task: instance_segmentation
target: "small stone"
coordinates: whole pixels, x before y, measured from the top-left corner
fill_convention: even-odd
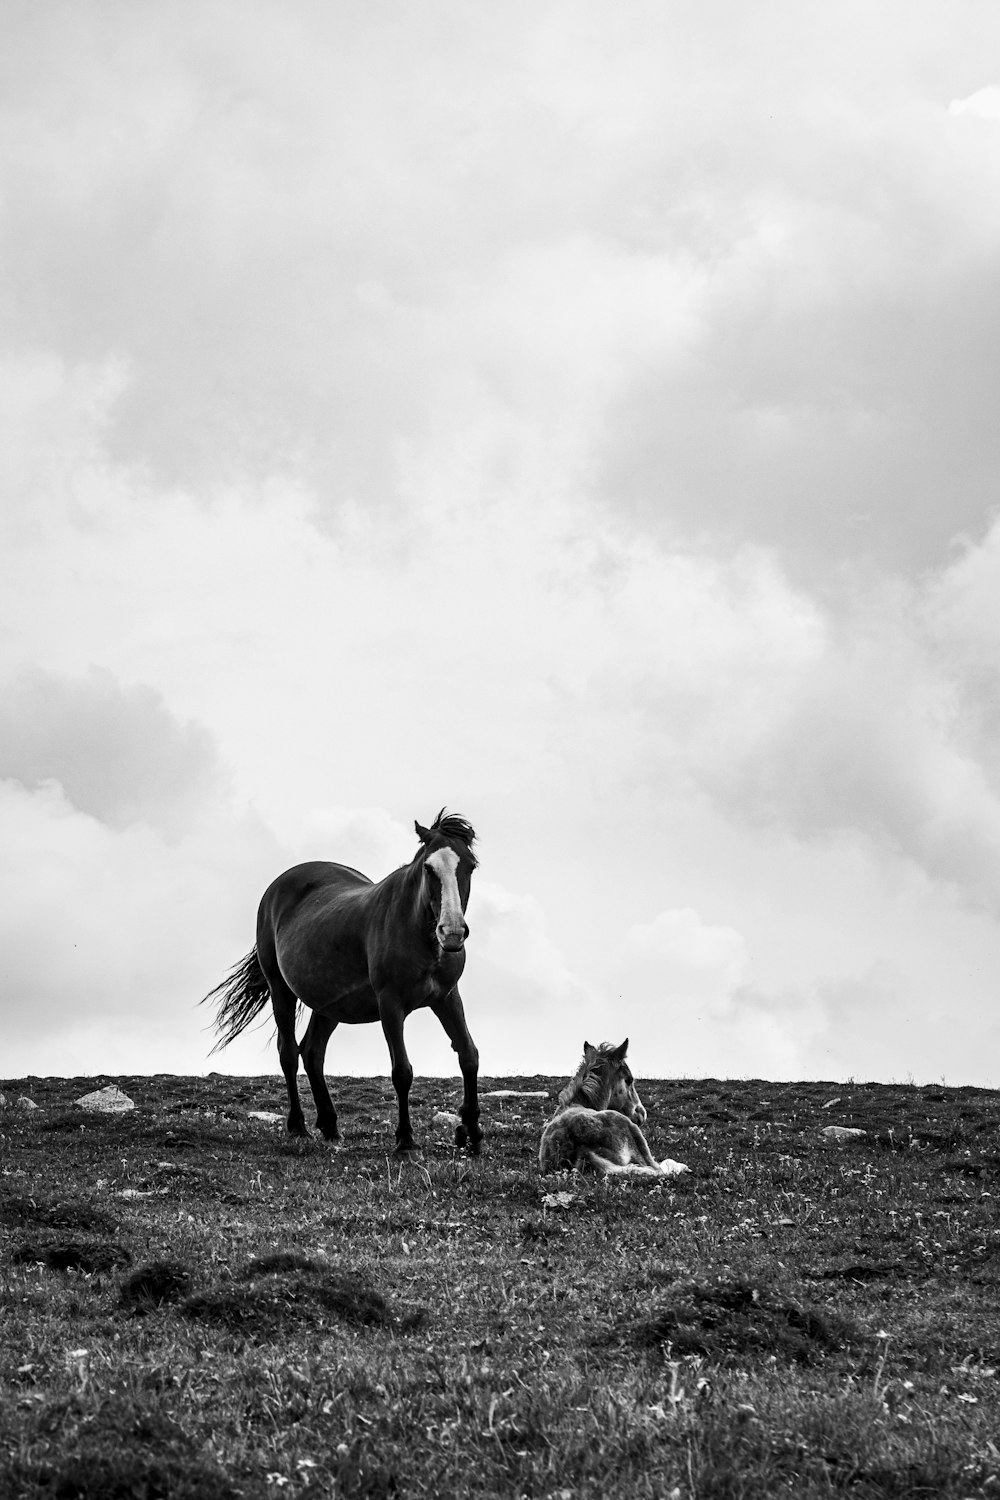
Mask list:
[[[284,1117],[279,1114],[267,1111],[248,1111],[248,1118],[253,1119],[269,1124],[279,1124],[283,1123]]]
[[[15,1107],[21,1111],[30,1112],[38,1109],[39,1107],[32,1099],[24,1095],[20,1095],[17,1100]]]
[[[823,1129],[822,1134],[827,1140],[838,1142],[844,1142],[865,1137],[868,1133],[863,1129],[832,1125]]]

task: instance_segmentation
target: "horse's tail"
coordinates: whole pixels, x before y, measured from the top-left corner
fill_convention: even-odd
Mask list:
[[[269,997],[269,988],[254,947],[203,1000],[202,1004],[215,1000],[217,1008],[215,1025],[220,1037],[212,1049],[213,1054],[221,1050],[237,1037],[264,1007]]]

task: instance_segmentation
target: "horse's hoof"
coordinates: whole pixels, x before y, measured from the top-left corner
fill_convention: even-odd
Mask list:
[[[455,1137],[455,1144],[457,1148],[462,1148],[468,1143],[468,1133],[464,1125],[460,1125],[456,1128]]]

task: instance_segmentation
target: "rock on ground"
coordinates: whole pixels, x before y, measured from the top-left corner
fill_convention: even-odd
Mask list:
[[[93,1091],[76,1100],[77,1106],[89,1111],[107,1113],[121,1113],[135,1109],[135,1102],[116,1086],[108,1084],[105,1088]]]

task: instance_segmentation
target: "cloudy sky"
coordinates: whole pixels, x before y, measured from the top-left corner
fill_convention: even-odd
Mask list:
[[[258,897],[277,872],[303,858],[344,860],[379,878],[414,853],[413,824],[448,804],[480,833],[464,996],[486,1073],[570,1073],[584,1041],[628,1037],[639,1075],[1000,1082],[1000,15],[993,1],[864,3],[469,0],[201,0],[201,4],[6,0],[0,7],[0,850],[0,1073],[277,1071],[267,1028],[212,1058],[201,997],[252,944]],[[386,1073],[382,1035],[372,1026],[336,1032],[329,1072]],[[426,1013],[407,1028],[417,1073],[453,1073],[453,1056]]]

